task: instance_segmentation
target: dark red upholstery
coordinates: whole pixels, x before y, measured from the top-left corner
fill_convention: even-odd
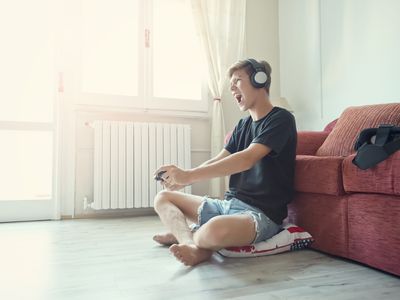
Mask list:
[[[224,145],[228,145],[226,144],[228,143],[230,138],[231,138],[233,131],[232,129],[231,131],[229,131],[226,135],[224,139]]]
[[[400,126],[400,103],[387,103],[389,104],[370,105],[349,107],[343,112],[327,138],[315,154],[319,156],[347,156],[352,154],[355,152],[354,145],[357,138],[362,129],[379,126],[381,124],[390,124]]]
[[[354,192],[377,193],[393,195],[400,195],[400,151],[398,151],[385,160],[368,170],[361,170],[352,163],[355,154],[346,157],[343,163],[343,178],[344,188],[346,192]]]
[[[298,132],[298,137],[296,153],[298,154],[307,155],[315,155],[316,152],[323,143],[329,134],[329,132],[321,131],[323,132],[311,131],[305,131],[301,132]]]
[[[338,120],[339,119],[336,119],[332,121],[326,125],[323,131],[327,132],[331,132],[335,126]]]
[[[295,185],[296,193],[294,201],[289,205],[289,214],[288,221],[300,226],[312,234],[315,240],[311,247],[331,254],[345,257],[400,276],[400,150],[385,160],[369,170],[361,170],[352,164],[353,154],[346,157],[332,156],[314,156],[320,146],[326,141],[328,136],[336,131],[337,125],[332,133],[328,131],[318,132],[299,132],[296,165],[296,172]],[[367,106],[369,113],[376,110],[384,118],[388,118],[383,112],[389,110],[383,104],[376,107]],[[339,117],[338,124],[351,126],[351,120],[342,120]],[[399,111],[400,103],[395,107],[390,103],[391,111]],[[355,135],[348,135],[348,139],[355,140]],[[356,112],[362,112],[362,107],[358,107]],[[374,122],[380,123],[379,118],[374,118]],[[336,142],[330,136],[330,143]],[[398,119],[398,114],[393,116]],[[347,142],[342,139],[341,143]]]
[[[395,274],[400,275],[400,231],[399,227],[400,215],[400,197],[374,194],[352,194],[348,199],[348,214],[349,258],[360,261],[372,266]]]
[[[332,195],[343,195],[344,191],[342,181],[342,165],[343,157],[321,157],[306,155],[297,155],[296,162],[295,190],[300,192],[318,193]]]
[[[346,197],[338,197],[329,195],[305,193],[298,193],[295,200],[289,207],[289,218],[291,222],[307,230],[313,236],[314,240],[312,248],[336,255],[348,257],[348,246],[347,207],[347,201]]]

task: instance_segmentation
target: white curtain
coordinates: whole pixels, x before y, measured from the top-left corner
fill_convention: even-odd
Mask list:
[[[195,23],[200,36],[201,43],[206,60],[208,72],[208,83],[210,91],[213,97],[213,103],[211,133],[211,157],[215,156],[222,150],[224,137],[226,133],[225,128],[223,112],[221,101],[224,101],[223,96],[223,91],[228,81],[226,74],[228,67],[239,59],[243,57],[245,34],[245,26],[246,0],[191,0]],[[214,178],[211,182],[210,195],[217,197],[221,197],[226,188],[224,178]]]

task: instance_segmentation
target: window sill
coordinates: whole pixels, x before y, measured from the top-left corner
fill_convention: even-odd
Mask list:
[[[153,116],[168,116],[184,118],[209,120],[210,116],[208,112],[181,110],[149,109],[133,107],[112,106],[98,105],[94,105],[76,104],[74,110],[74,111],[79,112],[101,112],[120,113],[147,114]]]

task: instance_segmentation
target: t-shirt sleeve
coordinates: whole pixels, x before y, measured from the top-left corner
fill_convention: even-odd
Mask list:
[[[291,128],[292,124],[292,121],[289,115],[281,114],[275,118],[261,130],[257,136],[253,139],[252,143],[257,143],[265,145],[272,149],[272,154],[276,154],[280,153],[288,141],[292,132]]]
[[[230,153],[232,154],[236,152],[237,152],[238,146],[238,126],[240,125],[236,125],[231,135],[231,136],[228,141],[224,148]]]

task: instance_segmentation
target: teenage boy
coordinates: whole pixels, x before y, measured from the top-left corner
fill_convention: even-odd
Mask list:
[[[161,179],[166,190],[160,192],[155,199],[155,209],[164,225],[169,229],[169,233],[154,236],[154,240],[165,245],[171,245],[169,249],[176,258],[184,264],[192,266],[209,259],[214,251],[231,246],[243,246],[266,240],[280,231],[283,219],[287,216],[287,204],[292,200],[297,136],[295,121],[293,115],[285,109],[273,106],[268,98],[271,81],[271,67],[267,62],[248,59],[236,63],[229,68],[230,87],[234,100],[241,111],[248,111],[250,115],[240,120],[236,126],[227,144],[217,156],[195,168],[184,170],[172,165],[160,167],[154,174],[162,174]],[[224,200],[215,199],[177,192],[182,187],[200,181],[230,175],[229,189],[225,194]],[[187,220],[197,224],[194,229],[189,228]]]

